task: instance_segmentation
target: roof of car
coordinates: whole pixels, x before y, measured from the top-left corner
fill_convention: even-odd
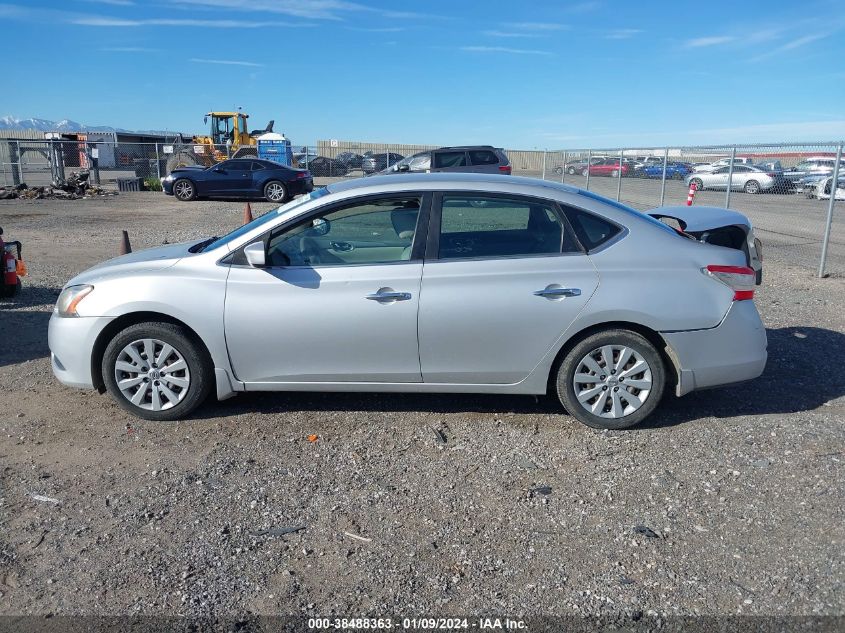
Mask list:
[[[466,183],[468,185],[498,184],[509,183],[520,186],[543,186],[552,187],[577,194],[580,190],[574,187],[540,179],[489,173],[465,173],[431,172],[433,173],[406,173],[402,174],[378,175],[332,183],[327,186],[329,192],[336,193],[356,189],[374,187],[381,185],[389,185],[406,184],[434,189],[440,184]]]
[[[469,150],[478,149],[491,150],[495,150],[496,148],[490,145],[469,145],[465,146],[446,146],[437,148],[437,150]]]

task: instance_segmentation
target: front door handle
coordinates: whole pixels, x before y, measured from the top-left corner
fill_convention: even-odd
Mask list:
[[[557,285],[550,285],[543,289],[534,292],[533,295],[543,297],[550,299],[561,299],[565,297],[581,296],[581,290],[577,288],[564,288]]]
[[[384,287],[386,288],[381,288],[375,293],[364,296],[366,299],[386,303],[391,303],[397,301],[403,301],[410,300],[412,297],[411,293],[395,291],[391,288]]]

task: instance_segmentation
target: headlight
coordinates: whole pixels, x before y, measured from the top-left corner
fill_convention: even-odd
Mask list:
[[[78,304],[95,288],[90,285],[78,285],[65,288],[61,293],[57,301],[54,311],[59,317],[78,317],[77,310]]]
[[[173,180],[173,176],[172,175],[168,175],[163,178],[162,177],[162,182],[169,182]]]

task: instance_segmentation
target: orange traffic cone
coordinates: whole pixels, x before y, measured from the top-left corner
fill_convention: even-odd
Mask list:
[[[247,224],[253,221],[254,218],[252,213],[251,206],[249,202],[247,202],[244,210],[243,217],[243,224]]]
[[[122,232],[122,238],[119,250],[119,255],[123,255],[131,253],[132,249],[130,243],[128,233],[125,229]]]

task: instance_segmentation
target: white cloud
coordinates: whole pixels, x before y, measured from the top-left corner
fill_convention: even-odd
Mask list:
[[[115,6],[132,6],[136,3],[131,0],[83,0],[83,1],[91,3],[103,4]]]
[[[752,57],[750,61],[755,62],[764,60],[781,53],[799,48],[816,41],[829,37],[833,32],[824,32],[800,37],[790,41],[765,53]]]
[[[706,37],[702,37],[689,40],[684,45],[689,48],[694,48],[715,46],[732,42],[737,39],[733,36],[710,36]]]
[[[344,12],[373,12],[388,18],[409,20],[440,17],[415,12],[384,9],[370,7],[359,3],[342,0],[170,0],[177,4],[215,8],[230,9],[240,11],[274,13],[309,19],[334,20],[342,20]]]
[[[226,65],[253,67],[262,67],[265,65],[258,63],[245,61],[231,60],[204,59],[202,58],[192,58],[188,61],[195,63]]]
[[[643,32],[642,29],[626,28],[624,29],[617,29],[607,32],[604,36],[605,39],[627,39],[632,37]]]
[[[150,53],[161,52],[160,49],[140,47],[129,46],[125,47],[104,47],[99,50],[107,52],[141,53]]]
[[[538,55],[549,56],[553,54],[547,51],[526,49],[520,49],[497,46],[462,46],[459,50],[470,52],[493,53],[501,53],[523,55]]]
[[[547,22],[518,22],[507,25],[513,28],[523,30],[554,31],[568,30],[571,29],[571,25],[566,24]]]
[[[372,28],[354,27],[348,27],[348,30],[360,32],[379,33],[388,33],[401,32],[407,29],[404,27],[376,27]]]
[[[212,28],[225,28],[308,27],[315,26],[314,24],[300,23],[289,23],[274,21],[250,21],[225,19],[223,20],[154,18],[150,19],[129,19],[100,16],[81,16],[71,18],[69,22],[76,25],[100,27],[129,27],[162,26]]]
[[[483,34],[490,37],[511,38],[537,38],[542,36],[536,33],[534,33],[493,30],[484,30]]]

